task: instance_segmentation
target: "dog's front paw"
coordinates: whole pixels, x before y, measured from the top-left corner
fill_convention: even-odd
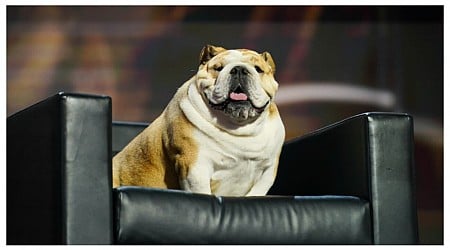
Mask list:
[[[209,180],[202,180],[199,178],[193,178],[191,175],[189,179],[189,177],[185,179],[180,181],[180,183],[181,189],[189,192],[196,193],[206,194],[210,195],[212,194]]]

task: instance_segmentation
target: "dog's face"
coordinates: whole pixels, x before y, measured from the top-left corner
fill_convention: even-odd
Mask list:
[[[267,52],[260,54],[254,51],[245,49],[231,50],[227,50],[223,48],[208,45],[203,48],[200,57],[200,63],[199,70],[197,74],[197,87],[209,107],[224,114],[237,124],[244,124],[249,123],[257,119],[267,108],[272,100],[278,88],[278,84],[274,78],[275,65],[271,55]]]

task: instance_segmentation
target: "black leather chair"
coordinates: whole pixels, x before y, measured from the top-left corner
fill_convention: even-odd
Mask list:
[[[285,143],[280,160],[278,176],[267,197],[218,197],[181,191],[138,187],[111,188],[111,157],[148,124],[111,122],[111,98],[104,96],[60,93],[7,118],[7,244],[418,244],[418,236],[415,198],[413,152],[413,119],[405,114],[383,113],[366,113],[352,117],[291,141]]]

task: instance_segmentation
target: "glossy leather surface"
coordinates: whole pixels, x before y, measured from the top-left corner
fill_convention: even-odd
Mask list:
[[[140,132],[148,124],[114,123],[111,129],[111,101],[110,97],[60,93],[7,118],[7,244],[133,244],[137,243],[188,244],[356,244],[414,244],[418,242],[415,197],[413,153],[413,121],[409,115],[388,113],[369,113],[355,116],[286,143],[283,148],[277,178],[270,192],[273,197],[247,198],[223,198],[165,190],[150,190],[143,188],[122,188],[115,191],[116,203],[113,207],[111,181],[111,157]]]
[[[340,196],[355,196],[371,202],[373,244],[418,244],[418,231],[415,192],[415,182],[413,142],[413,122],[412,117],[406,114],[372,112],[354,116],[285,143],[281,155],[277,178],[269,193],[273,195],[312,196],[335,195]],[[145,128],[146,124],[121,124],[123,130],[127,126],[136,134]],[[114,136],[123,136],[122,141],[128,140],[122,134]]]
[[[116,243],[121,244],[372,244],[369,203],[356,197],[342,196],[294,197],[217,197],[208,195],[194,194],[181,191],[165,190],[136,187],[120,187],[114,191],[115,207],[115,221]]]
[[[7,243],[12,244],[111,244],[112,240],[111,151],[111,102],[110,97],[60,93],[9,117],[7,123]]]
[[[280,195],[350,195],[369,200],[372,204],[374,244],[414,244],[418,243],[417,216],[415,194],[415,185],[413,145],[413,121],[410,115],[390,113],[365,113],[331,125],[300,138],[285,143],[280,158],[277,178],[269,193]]]

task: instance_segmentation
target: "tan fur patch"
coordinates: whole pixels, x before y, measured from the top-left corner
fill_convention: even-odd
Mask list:
[[[186,179],[189,172],[189,168],[193,166],[197,159],[198,155],[198,147],[196,141],[192,138],[193,131],[192,133],[193,128],[187,119],[182,113],[170,124],[168,131],[171,135],[170,138],[165,138],[170,141],[166,147],[169,149],[168,152],[171,157],[171,162],[175,167],[180,179]]]
[[[261,54],[259,54],[253,51],[244,49],[240,49],[244,56],[246,56],[251,63],[260,67],[265,73],[266,74],[273,74],[275,71],[275,64],[270,53],[266,52],[264,52]]]
[[[193,132],[193,126],[184,115],[179,108],[179,102],[187,93],[187,84],[184,84],[178,91],[164,112],[140,134],[135,138],[120,152],[113,159],[113,187],[128,185],[176,189],[180,189],[179,178],[183,179],[186,178],[190,167],[194,165],[198,155],[198,147],[196,142],[192,136]]]
[[[220,186],[220,181],[211,179],[210,181],[210,185],[211,191],[212,193],[216,193],[216,192]]]
[[[275,103],[273,102],[271,102],[269,108],[269,118],[275,118],[279,116],[278,108],[277,107]]]
[[[179,188],[178,180],[175,171],[173,167],[168,166],[169,160],[164,151],[161,135],[162,134],[152,133],[162,128],[162,119],[157,119],[139,135],[134,139],[117,155],[113,159],[113,171],[114,187],[126,185],[165,188]]]

